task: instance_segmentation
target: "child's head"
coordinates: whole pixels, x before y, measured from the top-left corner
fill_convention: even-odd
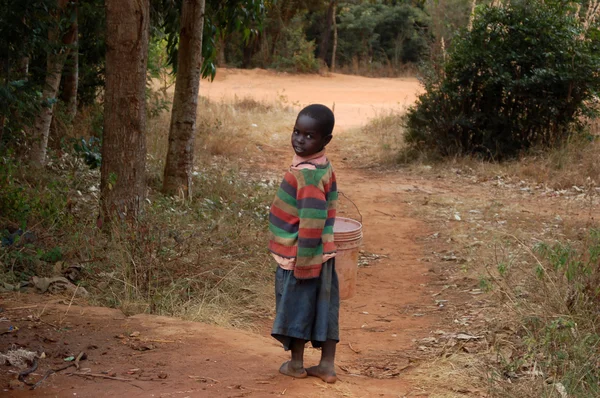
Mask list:
[[[333,112],[326,106],[318,104],[313,104],[306,107],[299,112],[293,131],[291,140],[294,151],[297,155],[304,157],[310,156],[322,151],[331,140],[335,120]]]

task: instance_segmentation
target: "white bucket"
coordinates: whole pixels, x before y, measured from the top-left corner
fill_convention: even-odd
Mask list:
[[[355,296],[359,253],[359,249],[362,243],[363,236],[361,223],[355,220],[341,217],[337,217],[334,226],[334,241],[337,249],[336,260],[336,268],[339,284],[340,299],[348,299]]]

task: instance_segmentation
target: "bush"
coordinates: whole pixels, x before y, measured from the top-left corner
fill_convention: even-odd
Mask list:
[[[433,71],[425,78],[425,92],[408,112],[405,120],[407,129],[406,141],[412,149],[444,156],[475,154],[488,158],[514,157],[533,147],[547,148],[562,144],[567,137],[582,130],[582,116],[593,115],[595,110],[589,105],[600,85],[598,45],[599,31],[594,27],[586,29],[574,10],[564,2],[514,1],[503,7],[484,7],[479,10],[471,31],[463,31],[453,44],[439,72]]]

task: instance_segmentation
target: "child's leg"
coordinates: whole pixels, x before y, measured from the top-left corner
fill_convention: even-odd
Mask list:
[[[283,363],[280,368],[280,373],[297,378],[303,378],[307,377],[307,373],[303,365],[303,358],[305,345],[306,341],[299,339],[291,339],[290,345],[291,355],[291,360]]]
[[[328,383],[336,383],[337,378],[334,366],[335,356],[337,341],[335,340],[328,340],[323,343],[322,348],[322,354],[321,359],[319,365],[307,368],[306,371],[308,375],[318,377],[324,381]]]

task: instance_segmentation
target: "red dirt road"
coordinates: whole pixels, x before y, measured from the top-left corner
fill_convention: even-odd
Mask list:
[[[257,69],[253,70],[219,69],[214,82],[202,81],[200,90],[201,95],[213,100],[231,100],[236,96],[240,98],[250,97],[259,100],[270,102],[283,101],[291,105],[305,106],[311,103],[321,103],[330,107],[335,107],[336,121],[336,129],[361,125],[374,116],[387,111],[401,109],[413,103],[422,88],[416,78],[372,78],[339,74],[321,75],[293,75]]]
[[[72,306],[65,317],[67,305],[46,303],[53,300],[42,296],[12,295],[0,296],[5,317],[20,328],[19,332],[0,336],[0,349],[4,350],[12,344],[23,345],[33,350],[44,350],[54,368],[66,356],[85,351],[89,358],[80,364],[96,376],[69,376],[71,369],[49,377],[38,390],[4,390],[11,374],[0,375],[4,396],[155,397],[256,397],[280,395],[296,397],[403,397],[413,390],[404,375],[412,369],[413,340],[427,336],[436,319],[430,314],[416,317],[414,308],[431,303],[431,297],[425,290],[428,268],[420,259],[424,250],[416,240],[428,234],[427,228],[419,221],[409,217],[407,206],[401,199],[402,187],[409,183],[400,175],[355,170],[347,167],[333,144],[332,155],[337,171],[340,189],[359,206],[364,220],[364,251],[387,256],[359,269],[357,296],[343,302],[340,320],[341,336],[337,358],[338,383],[331,386],[313,378],[295,380],[277,373],[280,364],[289,357],[265,331],[261,334],[223,329],[208,325],[149,315],[124,316],[119,310]],[[211,97],[252,96],[259,99],[275,99],[284,88],[289,101],[335,103],[338,126],[348,127],[363,123],[376,112],[414,99],[419,86],[414,79],[371,79],[338,75],[328,77],[279,75],[263,71],[225,71],[211,84],[202,83],[201,93]],[[318,363],[319,351],[307,349],[306,366]],[[28,315],[39,315],[43,311],[43,323],[26,320]],[[282,171],[286,164],[272,165]],[[30,305],[38,307],[9,310]],[[357,214],[345,206],[350,216]]]

